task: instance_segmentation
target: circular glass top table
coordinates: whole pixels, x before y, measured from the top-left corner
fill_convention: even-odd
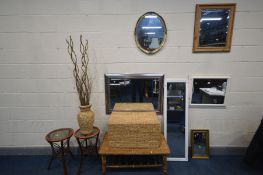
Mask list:
[[[57,129],[50,132],[46,135],[46,140],[51,146],[52,151],[52,155],[48,165],[48,169],[50,169],[52,162],[55,157],[57,158],[61,158],[63,166],[64,171],[64,175],[66,175],[68,174],[65,160],[65,154],[68,153],[73,157],[73,155],[70,149],[70,144],[69,146],[71,136],[73,135],[74,131],[72,128],[59,128],[61,129]]]
[[[76,131],[75,131],[74,135],[78,143],[80,151],[81,158],[79,167],[78,172],[77,174],[80,175],[81,171],[81,169],[83,161],[85,155],[89,155],[96,154],[98,157],[98,141],[100,130],[99,128],[94,126],[92,132],[86,135],[81,134],[79,129]]]

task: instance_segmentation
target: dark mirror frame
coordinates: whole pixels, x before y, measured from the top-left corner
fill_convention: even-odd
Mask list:
[[[167,37],[167,28],[164,20],[158,13],[154,12],[148,12],[144,14],[138,19],[138,20],[135,27],[134,34],[136,44],[139,49],[143,52],[147,54],[151,55],[156,53],[162,49],[166,41]],[[153,14],[157,16],[161,22],[162,24],[163,29],[164,27],[164,36],[163,36],[164,38],[159,47],[160,48],[157,48],[153,50],[147,50],[143,48],[140,44],[138,40],[137,34],[135,33],[137,33],[137,29],[140,23],[144,18],[145,20],[145,16],[149,15],[152,14]]]
[[[209,130],[203,129],[195,129],[191,130],[191,152],[192,158],[202,158],[200,159],[204,158],[207,159],[205,158],[209,158],[210,153],[209,142]],[[195,147],[194,136],[196,133],[200,133],[205,135],[205,153],[201,155],[200,154],[196,154],[195,151]]]
[[[195,17],[194,34],[193,48],[193,52],[230,52],[231,48],[232,37],[234,20],[235,14],[236,4],[234,3],[230,3],[232,4],[197,4],[196,7]],[[226,45],[222,47],[223,46],[214,47],[216,46],[208,47],[200,47],[199,44],[200,23],[201,17],[201,10],[203,10],[204,9],[226,9],[230,10],[230,15],[229,13],[230,18],[229,21],[227,34],[226,41]]]
[[[156,113],[160,115],[163,114],[163,101],[164,75],[162,74],[151,74],[147,73],[143,74],[123,74],[113,73],[111,74],[106,74],[104,75],[105,81],[105,98],[106,114],[111,114],[111,113],[113,109],[111,108],[110,89],[110,80],[113,79],[149,79],[147,80],[156,79],[159,81],[159,90],[158,103],[158,107],[159,108],[155,109]]]

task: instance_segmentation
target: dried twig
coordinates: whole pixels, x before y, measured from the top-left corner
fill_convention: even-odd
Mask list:
[[[80,35],[80,51],[81,57],[80,62],[81,60],[81,65],[80,69],[79,69],[77,56],[74,50],[74,45],[71,35],[69,39],[70,40],[66,40],[68,47],[67,49],[73,64],[74,64],[73,74],[75,79],[76,86],[79,97],[80,103],[82,106],[87,105],[89,105],[90,99],[91,90],[92,86],[92,80],[88,73],[88,66],[89,62],[88,51],[88,40],[85,40],[85,44],[83,44],[82,35]]]

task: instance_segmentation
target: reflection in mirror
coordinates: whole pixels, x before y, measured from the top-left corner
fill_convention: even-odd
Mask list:
[[[209,158],[209,131],[207,130],[191,130],[191,138],[192,156],[194,158]]]
[[[235,7],[237,5],[233,4],[205,5],[200,5],[200,4],[196,6],[196,17],[195,22],[194,43],[193,52],[203,52],[208,51],[206,52],[215,51],[230,51],[233,26]]]
[[[225,99],[227,84],[227,78],[194,78],[193,81],[193,88],[191,104],[215,104],[213,105],[221,104],[221,105],[225,103]]]
[[[163,93],[161,89],[163,89],[163,74],[105,74],[105,82],[106,104],[106,110],[107,114],[111,113],[115,103],[122,102],[133,102],[148,103],[152,103],[156,112],[160,114],[162,111],[162,105]]]
[[[135,32],[135,39],[136,43],[140,50],[142,50],[144,53],[151,54],[158,52],[163,46],[166,39],[166,32],[167,34],[165,22],[161,16],[154,12],[149,12],[141,16],[136,25]]]
[[[188,108],[186,104],[187,97],[186,82],[169,82],[169,80],[166,84],[166,106],[165,104],[166,110],[165,109],[166,114],[165,119],[166,123],[165,128],[166,126],[166,136],[169,147],[171,152],[169,156],[168,160],[187,160],[188,154],[187,149],[188,151],[187,127],[187,110]]]
[[[229,22],[230,14],[230,10],[228,9],[202,9],[201,12],[200,27],[199,42],[199,46],[202,47],[206,47],[217,46],[222,47],[226,46],[226,40]]]

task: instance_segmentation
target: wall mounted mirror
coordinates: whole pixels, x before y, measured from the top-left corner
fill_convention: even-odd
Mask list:
[[[114,107],[115,103],[122,102],[131,102],[148,103],[152,103],[157,114],[162,114],[163,98],[163,88],[164,74],[105,74],[105,80],[106,114],[110,114]]]
[[[193,85],[192,94],[191,104],[192,106],[197,105],[205,105],[220,106],[224,106],[225,104],[225,98],[227,90],[228,78],[230,77],[223,77],[219,76],[221,77],[194,77],[192,87]]]
[[[162,17],[156,13],[154,12],[148,12],[141,16],[137,22],[134,33],[137,46],[140,50],[147,54],[153,54],[159,51],[163,46],[166,40],[167,32],[166,26],[164,21]]]
[[[194,37],[193,52],[229,52],[231,47],[232,34],[233,28],[234,17],[236,4],[197,4],[196,7]]]

